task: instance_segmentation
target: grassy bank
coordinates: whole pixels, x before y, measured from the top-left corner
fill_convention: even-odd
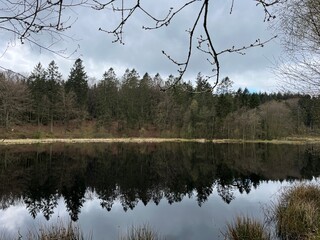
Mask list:
[[[277,234],[281,239],[304,240],[320,239],[320,189],[319,185],[314,185],[297,185],[288,189],[283,191],[278,201],[273,208],[272,215],[272,219],[276,226]]]
[[[271,239],[290,240],[316,240],[320,239],[320,186],[315,184],[299,184],[292,187],[283,189],[277,201],[270,205],[266,214],[267,218],[264,223],[257,222],[256,220],[245,217],[238,217],[233,224],[228,224],[227,230],[225,236],[225,240],[267,240]],[[265,229],[265,225],[273,226],[273,228]]]

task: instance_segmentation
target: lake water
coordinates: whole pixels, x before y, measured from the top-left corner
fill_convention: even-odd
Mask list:
[[[76,221],[84,233],[93,235],[93,239],[117,239],[132,226],[141,226],[146,223],[167,239],[222,239],[226,224],[239,215],[251,216],[263,220],[264,216],[263,208],[267,208],[275,200],[280,189],[300,181],[316,181],[320,173],[320,146],[314,145],[233,144],[192,143],[122,144],[65,144],[41,145],[0,146],[0,233],[15,236],[39,229],[40,226],[53,224],[62,221]]]

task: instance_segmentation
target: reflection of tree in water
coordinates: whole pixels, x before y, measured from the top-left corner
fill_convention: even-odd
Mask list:
[[[101,207],[107,209],[109,211],[111,211],[113,205],[115,200],[117,199],[117,195],[118,195],[116,191],[118,190],[116,188],[115,192],[113,189],[107,188],[104,190],[100,190],[98,193],[100,200],[101,198],[101,204],[100,202]]]
[[[213,180],[212,178],[208,178],[203,172],[199,172],[198,179],[195,184],[195,189],[197,193],[197,201],[199,206],[200,206],[205,202],[206,202],[213,191]]]
[[[252,188],[256,188],[263,179],[283,180],[290,176],[297,178],[308,176],[310,168],[315,175],[320,173],[319,157],[313,151],[303,150],[304,154],[297,154],[301,147],[291,146],[285,146],[281,149],[272,145],[268,146],[268,155],[264,154],[258,145],[245,145],[229,144],[222,145],[189,143],[187,144],[150,144],[143,146],[135,144],[93,145],[91,149],[71,147],[58,148],[49,153],[45,149],[33,151],[29,150],[21,153],[8,149],[1,149],[10,153],[10,161],[6,158],[6,162],[0,161],[0,179],[11,183],[7,186],[0,186],[0,197],[3,208],[15,202],[22,197],[30,214],[35,218],[40,212],[49,220],[57,206],[59,198],[63,197],[67,209],[72,220],[76,221],[84,203],[86,191],[94,191],[100,200],[101,207],[110,212],[115,201],[119,201],[125,211],[135,208],[140,201],[146,206],[152,200],[157,206],[163,198],[170,204],[182,201],[184,197],[195,197],[200,206],[206,202],[215,189],[220,197],[228,204],[235,198],[235,191],[249,194]],[[302,156],[301,160],[298,156]]]
[[[33,218],[35,218],[38,213],[42,212],[45,218],[49,220],[54,211],[58,204],[59,195],[57,189],[57,178],[50,173],[50,169],[47,165],[51,159],[47,159],[45,155],[40,157],[37,153],[35,160],[35,162],[39,167],[38,171],[26,171],[27,179],[26,186],[26,190],[23,194],[23,198],[27,208]],[[42,165],[41,162],[47,163]]]
[[[196,188],[197,193],[197,197],[198,205],[200,206],[205,202],[207,201],[209,196],[211,195],[213,191],[213,187],[211,186],[201,186],[198,188]]]
[[[65,200],[66,206],[71,218],[74,222],[78,220],[78,216],[81,210],[80,210],[83,205],[85,201],[84,197],[86,191],[85,180],[83,176],[76,175],[74,178],[73,184],[68,186],[63,186],[61,192]]]
[[[139,201],[139,197],[135,191],[133,190],[135,189],[131,189],[128,191],[121,192],[120,199],[120,201],[123,207],[124,211],[127,211],[129,209],[133,210],[133,208],[137,205]]]
[[[319,176],[320,172],[320,151],[319,147],[311,146],[311,147],[307,149],[304,153],[305,164],[301,171],[301,173],[305,179],[311,179],[315,176]]]
[[[225,202],[229,204],[234,198],[235,200],[234,191],[238,190],[241,194],[245,192],[247,194],[249,194],[253,186],[255,189],[259,184],[260,180],[262,180],[261,177],[256,174],[252,173],[248,173],[247,175],[244,175],[236,170],[237,169],[232,169],[229,167],[224,163],[223,163],[218,166],[217,177],[218,177],[217,182],[217,191],[219,195]]]
[[[219,195],[228,205],[234,198],[235,200],[234,191],[240,191],[238,192],[242,194],[244,193],[249,194],[253,186],[255,189],[259,184],[260,180],[257,181],[256,176],[253,178],[241,176],[240,177],[227,180],[225,179],[218,179],[217,184],[217,191]]]
[[[160,186],[156,186],[151,192],[152,199],[155,204],[158,205],[163,197],[164,197],[164,192],[162,190]]]

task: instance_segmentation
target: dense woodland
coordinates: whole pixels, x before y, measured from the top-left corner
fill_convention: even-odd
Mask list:
[[[127,69],[121,78],[117,76],[112,68],[106,71],[101,78],[92,85],[88,85],[88,78],[82,59],[77,59],[71,69],[67,80],[63,79],[57,65],[53,60],[46,69],[39,63],[27,78],[6,71],[0,74],[0,116],[1,134],[7,137],[24,128],[45,129],[54,137],[57,129],[63,129],[64,133],[72,133],[76,129],[81,129],[89,125],[94,129],[90,136],[95,137],[138,136],[204,138],[269,139],[296,135],[315,134],[319,133],[320,123],[320,100],[318,96],[312,96],[295,93],[252,93],[245,89],[232,90],[232,81],[226,76],[212,92],[212,85],[199,73],[193,84],[184,82],[175,83],[176,79],[172,74],[165,80],[158,74],[151,76],[147,73],[141,77],[135,69]],[[30,136],[22,134],[18,137],[37,137],[37,135]]]

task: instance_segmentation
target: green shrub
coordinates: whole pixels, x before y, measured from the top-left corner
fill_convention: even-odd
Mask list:
[[[40,139],[43,138],[43,133],[40,131],[36,131],[35,133],[34,131],[32,138],[36,139]]]

